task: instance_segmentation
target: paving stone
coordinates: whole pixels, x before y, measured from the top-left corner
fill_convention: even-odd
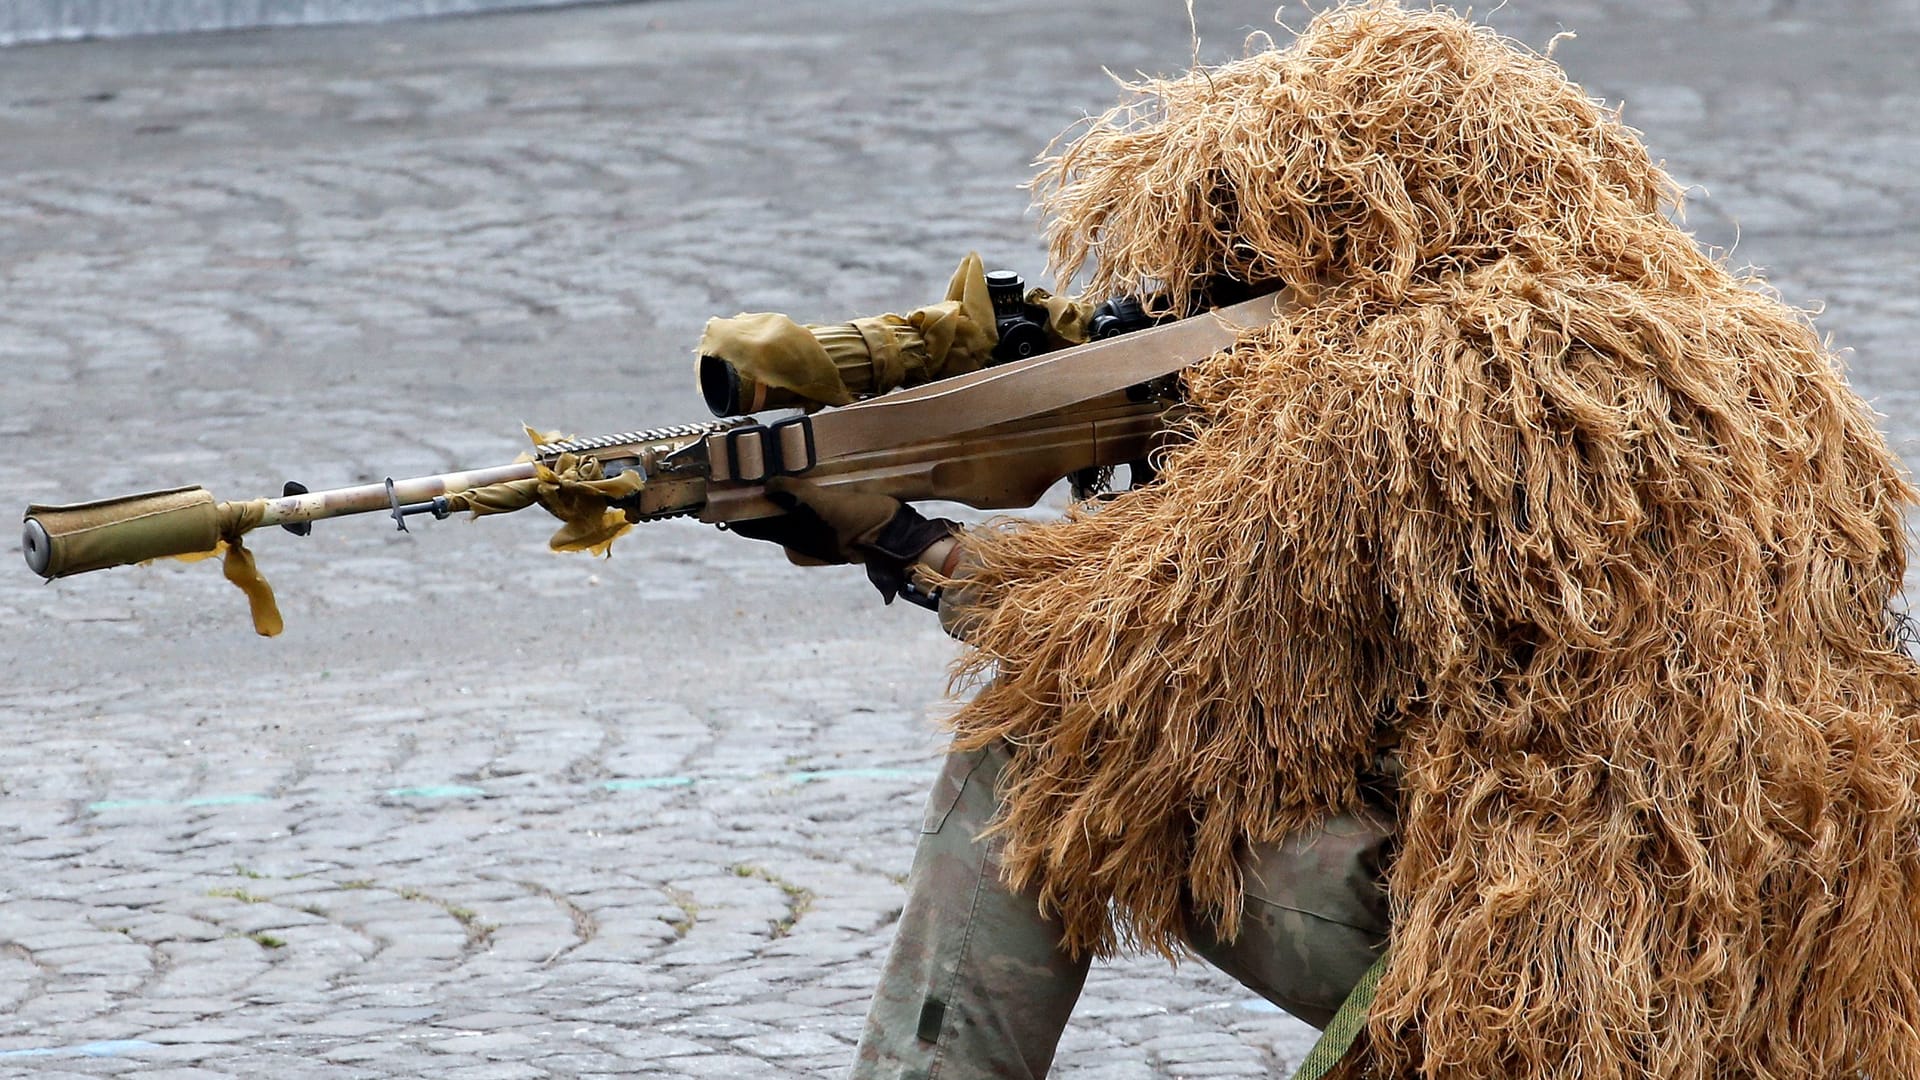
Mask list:
[[[842,1041],[817,1032],[796,1031],[734,1039],[732,1044],[761,1058],[782,1059],[810,1055],[836,1053],[850,1054],[853,1048]]]
[[[500,1055],[514,1056],[513,1051],[529,1047],[536,1043],[532,1036],[511,1032],[465,1034],[435,1039],[424,1044],[437,1053],[478,1055],[485,1057]]]
[[[465,1066],[449,1070],[443,1074],[451,1080],[539,1080],[550,1075],[546,1070],[532,1065],[516,1063],[490,1063],[485,1065]]]
[[[206,1026],[194,1026],[150,1031],[141,1037],[148,1041],[164,1044],[177,1043],[183,1044],[198,1043],[229,1043],[258,1037],[258,1031],[234,1027]]]

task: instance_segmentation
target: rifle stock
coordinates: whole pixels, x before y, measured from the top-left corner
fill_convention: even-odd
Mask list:
[[[957,436],[850,454],[824,461],[804,474],[810,481],[828,487],[848,487],[888,495],[906,502],[936,500],[957,502],[982,510],[1023,508],[1034,504],[1054,483],[1083,469],[1116,466],[1144,460],[1168,438],[1167,422],[1175,406],[1166,397],[1134,402],[1122,394]],[[710,483],[700,517],[707,522],[723,522],[769,516],[782,512],[765,498],[761,484]]]

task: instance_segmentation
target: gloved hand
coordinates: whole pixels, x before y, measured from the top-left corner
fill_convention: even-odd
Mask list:
[[[927,519],[911,507],[889,496],[824,488],[797,477],[777,476],[766,482],[767,498],[787,511],[779,517],[734,522],[728,527],[742,536],[782,544],[790,560],[799,565],[864,563],[870,578],[888,603],[903,593],[914,599],[917,590],[910,589],[910,567],[927,548],[959,531],[957,523],[944,519]]]

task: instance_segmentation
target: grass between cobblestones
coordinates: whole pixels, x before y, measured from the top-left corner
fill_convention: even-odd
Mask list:
[[[740,864],[731,868],[735,876],[760,880],[773,885],[786,896],[787,912],[781,919],[770,920],[771,936],[777,939],[787,936],[796,924],[813,906],[818,896],[812,891],[779,877],[771,871],[763,867]]]

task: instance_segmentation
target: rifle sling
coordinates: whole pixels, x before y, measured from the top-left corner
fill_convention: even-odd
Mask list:
[[[808,416],[792,416],[769,425],[751,424],[707,436],[711,480],[760,483],[771,475],[800,475],[820,461],[965,433],[1067,407],[1171,374],[1230,347],[1245,331],[1275,322],[1296,306],[1284,290],[1190,318],[942,380]]]

